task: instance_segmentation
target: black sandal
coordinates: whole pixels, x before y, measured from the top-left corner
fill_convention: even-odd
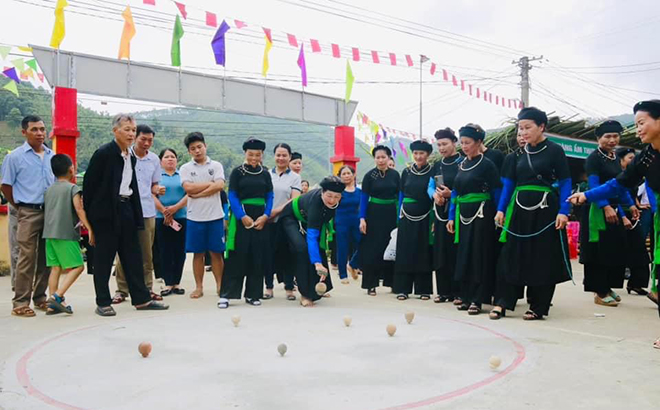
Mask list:
[[[541,316],[530,310],[526,311],[523,317],[523,320],[529,321],[538,320],[543,320],[543,316]]]
[[[469,315],[477,315],[481,313],[481,309],[477,304],[473,303],[468,307],[467,311]]]
[[[173,288],[171,288],[167,289],[161,290],[160,295],[161,297],[165,297],[171,295],[173,292]]]
[[[627,289],[627,293],[630,294],[632,293],[630,292],[634,292],[638,295],[644,296],[648,295],[648,291],[640,287],[628,287]]]
[[[370,296],[375,296],[377,295],[376,290],[375,288],[370,288],[367,293]]]
[[[254,306],[261,306],[261,301],[258,299],[252,299],[246,298],[245,301],[246,303],[251,305]]]
[[[457,305],[457,310],[462,311],[467,311],[469,309],[469,305],[465,303],[461,303],[460,305]]]
[[[185,289],[181,288],[175,288],[177,287],[173,288],[172,289],[172,293],[176,294],[177,295],[184,295],[185,293]]]
[[[434,303],[443,303],[451,301],[453,301],[453,297],[449,296],[439,296],[441,295],[434,297]]]
[[[430,299],[430,296],[428,295],[421,295],[420,298],[421,300],[426,301]]]
[[[501,309],[501,310],[492,309],[489,313],[489,318],[492,320],[498,320],[506,316],[506,310],[502,308]]]
[[[408,295],[404,294],[400,294],[398,295],[397,296],[397,300],[403,301],[408,299]]]

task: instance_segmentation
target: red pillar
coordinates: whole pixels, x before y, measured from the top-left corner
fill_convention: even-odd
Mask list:
[[[77,163],[76,155],[77,149],[77,139],[80,133],[77,127],[77,90],[72,88],[55,87],[53,94],[53,105],[51,138],[53,142],[53,149],[57,154],[61,153],[69,155],[72,159],[75,167]]]
[[[360,160],[360,158],[355,156],[355,143],[354,128],[349,126],[339,126],[335,128],[335,155],[329,159],[333,164],[333,174],[336,174],[343,165],[348,165],[357,170],[357,164]]]

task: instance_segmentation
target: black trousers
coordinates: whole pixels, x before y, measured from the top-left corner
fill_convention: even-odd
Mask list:
[[[454,280],[454,266],[450,267],[446,267],[435,271],[436,284],[437,295],[439,296],[458,297],[460,292],[460,283]]]
[[[156,240],[158,244],[160,267],[160,273],[167,286],[179,285],[181,281],[184,266],[186,258],[185,246],[186,230],[186,224],[187,220],[185,218],[175,219],[182,227],[178,232],[170,227],[163,225],[164,218],[156,218]]]
[[[432,272],[428,271],[423,272],[395,272],[394,277],[394,284],[393,291],[397,294],[405,294],[407,295],[413,293],[417,295],[430,295],[433,293],[432,278]]]
[[[594,292],[600,295],[606,295],[613,289],[619,289],[623,288],[625,273],[625,265],[613,265],[589,263],[584,263],[584,279],[583,283],[585,292]]]
[[[119,253],[119,258],[123,268],[128,286],[132,305],[144,304],[151,300],[150,293],[144,282],[143,265],[136,223],[130,202],[121,202],[119,211],[120,227],[119,233],[103,229],[96,229],[96,248],[94,254],[94,284],[96,296],[96,304],[101,307],[111,306],[111,296],[109,286],[109,281],[115,256]]]
[[[475,304],[480,307],[484,303],[487,301],[490,301],[491,297],[489,289],[489,286],[482,282],[466,281],[462,281],[460,284],[460,289],[459,296],[463,303],[468,305]]]
[[[530,310],[540,316],[544,316],[548,315],[553,296],[557,285],[553,284],[551,285],[527,286],[527,297],[530,302]],[[524,286],[518,286],[506,283],[499,282],[497,288],[495,305],[500,306],[507,310],[515,310],[516,301],[524,291]]]
[[[269,258],[270,264],[264,278],[266,289],[272,290],[274,287],[274,272],[279,283],[284,283],[285,290],[290,291],[294,291],[294,276],[292,271],[287,265],[287,239],[283,231],[279,221],[266,225],[270,235],[271,251]]]
[[[646,288],[649,284],[650,274],[650,270],[649,265],[644,265],[642,266],[630,267],[630,271],[631,273],[627,283],[627,288]]]

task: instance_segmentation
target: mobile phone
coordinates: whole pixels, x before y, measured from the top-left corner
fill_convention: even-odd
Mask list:
[[[182,225],[175,220],[173,219],[171,223],[168,225],[177,232],[181,230],[182,226]]]
[[[441,188],[439,187],[444,186],[444,179],[443,175],[437,175],[433,177],[435,182],[436,188]]]

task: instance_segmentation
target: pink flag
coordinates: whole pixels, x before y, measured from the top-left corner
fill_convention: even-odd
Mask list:
[[[380,61],[379,56],[377,51],[373,51],[371,52],[372,56],[373,63],[378,64],[380,64]]]
[[[433,63],[431,65],[430,71],[431,75],[434,75],[436,71],[436,65],[437,64]]]
[[[298,43],[296,38],[295,35],[289,34],[287,34],[288,41],[290,45],[297,48],[298,47]]]
[[[44,74],[42,73],[37,73],[39,79],[43,84],[44,80]]]
[[[406,60],[409,67],[414,65],[412,58],[410,55],[406,55]]]
[[[519,107],[520,109],[524,108],[524,104],[522,100],[520,100],[519,103]]]
[[[299,68],[300,66],[302,83],[303,87],[307,87],[307,73],[305,60],[304,51],[304,45],[301,45],[300,50],[299,56],[297,61]]]
[[[492,93],[490,93],[489,96],[489,100],[488,100],[491,104],[492,102]]]
[[[217,18],[216,14],[206,11],[206,25],[213,27],[217,27]]]
[[[499,105],[499,96],[496,96],[496,105]]]
[[[395,53],[389,53],[389,56],[391,65],[395,66],[397,65],[397,61]]]
[[[271,29],[262,27],[262,29],[269,42],[273,42],[272,38],[272,34]]]
[[[444,69],[442,69],[443,74],[443,78],[445,81],[449,81],[448,74],[448,72]]]
[[[240,29],[248,26],[247,25],[247,24],[239,20],[234,20],[234,21],[236,28]]]
[[[358,48],[352,48],[353,60],[354,61],[360,61],[360,52]]]
[[[316,53],[322,51],[319,43],[318,40],[312,39],[310,40],[312,52]]]
[[[184,4],[174,1],[175,4],[179,10],[181,14],[184,19],[187,19],[187,14],[186,7]]]
[[[481,97],[480,90],[478,87],[476,90],[476,98],[480,98]]]
[[[155,6],[156,5],[155,0],[143,0],[143,4],[147,5],[151,5]]]
[[[464,80],[460,80],[461,88],[462,91],[465,91],[465,84]]]
[[[488,95],[487,91],[484,91],[483,95],[484,101],[488,102]]]
[[[469,89],[469,95],[472,96],[473,87],[470,83],[470,85],[468,85]]]
[[[508,108],[512,108],[512,100],[510,99],[508,99]]]
[[[341,55],[339,46],[337,44],[333,44],[331,45],[332,49],[332,53],[333,57],[337,58],[341,58]]]
[[[458,86],[458,82],[456,77],[454,76],[456,75],[452,75],[452,83],[454,86]]]

